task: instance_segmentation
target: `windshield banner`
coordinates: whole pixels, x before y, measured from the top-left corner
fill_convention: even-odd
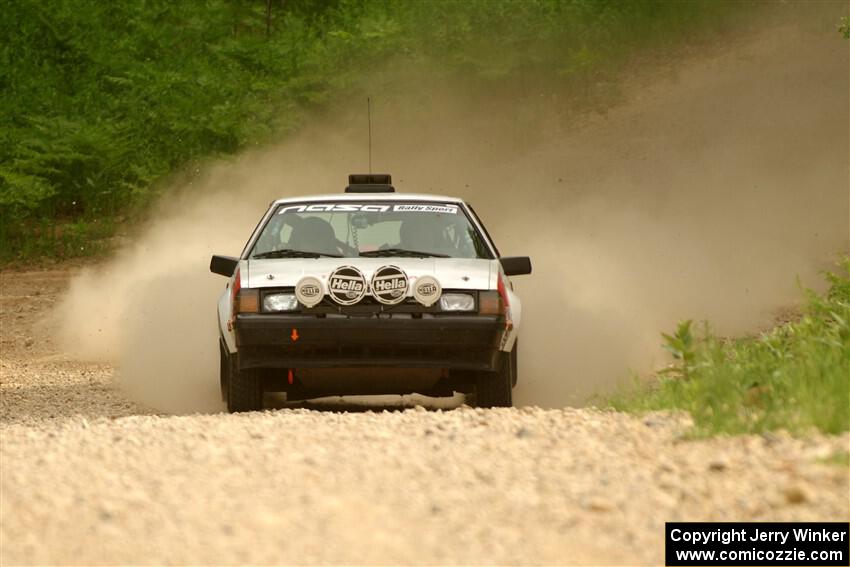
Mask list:
[[[290,212],[302,213],[309,212],[413,212],[457,214],[459,208],[455,205],[443,204],[411,203],[390,205],[386,204],[340,203],[323,203],[319,204],[282,206],[278,214]]]

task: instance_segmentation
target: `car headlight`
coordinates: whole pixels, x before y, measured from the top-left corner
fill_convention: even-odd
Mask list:
[[[475,304],[474,298],[471,294],[457,293],[446,293],[441,296],[440,300],[440,306],[442,311],[470,311],[474,310]]]
[[[272,293],[270,294],[266,294],[263,299],[263,310],[266,312],[274,312],[295,311],[297,308],[298,302],[294,293]]]

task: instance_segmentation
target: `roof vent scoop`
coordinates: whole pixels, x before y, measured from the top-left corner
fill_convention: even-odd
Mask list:
[[[392,185],[391,174],[373,174],[349,174],[349,184],[344,191],[347,193],[394,193],[395,189]]]

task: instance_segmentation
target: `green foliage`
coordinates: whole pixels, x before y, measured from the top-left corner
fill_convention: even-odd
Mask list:
[[[661,333],[666,342],[661,346],[669,352],[674,358],[680,362],[678,366],[673,366],[662,371],[662,373],[669,374],[674,374],[682,378],[687,379],[692,372],[696,356],[694,349],[694,338],[691,330],[692,320],[686,320],[679,323],[676,332],[672,335]]]
[[[842,17],[840,23],[838,27],[839,33],[841,33],[844,39],[850,39],[850,17],[844,16],[846,17]]]
[[[846,451],[842,451],[833,454],[828,457],[820,459],[817,462],[824,464],[843,467],[846,470],[850,465],[850,452]]]
[[[603,74],[615,68],[637,48],[689,40],[697,29],[718,26],[732,13],[740,11],[741,2],[638,0],[615,2],[604,0],[441,0],[419,1],[381,0],[151,0],[104,2],[98,0],[20,0],[5,2],[0,23],[0,245],[0,262],[51,247],[23,245],[28,238],[43,238],[42,223],[87,222],[143,209],[162,190],[164,177],[208,157],[233,153],[299,127],[307,112],[326,105],[389,60],[402,60],[408,67],[422,63],[447,75],[508,84],[537,75],[553,77],[588,94]]]
[[[850,465],[850,452],[846,451],[841,451],[824,458],[818,459],[816,462],[827,465],[838,466],[847,469]]]
[[[108,252],[110,245],[110,237],[114,234],[116,227],[115,220],[107,219],[88,221],[81,220],[58,223],[49,219],[31,220],[27,226],[27,234],[17,233],[7,234],[5,238],[22,257],[49,257],[59,259],[94,256]]]
[[[685,338],[689,325],[681,324],[676,334],[664,337],[672,351],[690,353],[690,364],[680,355],[682,371],[671,375],[662,375],[651,386],[639,385],[632,391],[621,392],[612,402],[613,407],[633,411],[664,409],[679,409],[689,411],[695,420],[698,434],[745,433],[781,429],[802,432],[812,429],[835,433],[850,429],[850,258],[841,264],[841,272],[826,274],[831,288],[823,296],[807,290],[808,302],[803,316],[797,321],[781,325],[759,336],[728,341],[715,337],[707,329],[703,336],[688,344]]]

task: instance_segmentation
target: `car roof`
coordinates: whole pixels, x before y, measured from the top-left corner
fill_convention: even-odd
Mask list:
[[[404,201],[411,200],[462,204],[464,201],[460,198],[447,196],[428,194],[404,193],[386,192],[388,193],[337,193],[331,194],[309,195],[277,199],[272,204],[274,205],[287,203],[311,201],[361,201],[365,200],[376,201]]]

